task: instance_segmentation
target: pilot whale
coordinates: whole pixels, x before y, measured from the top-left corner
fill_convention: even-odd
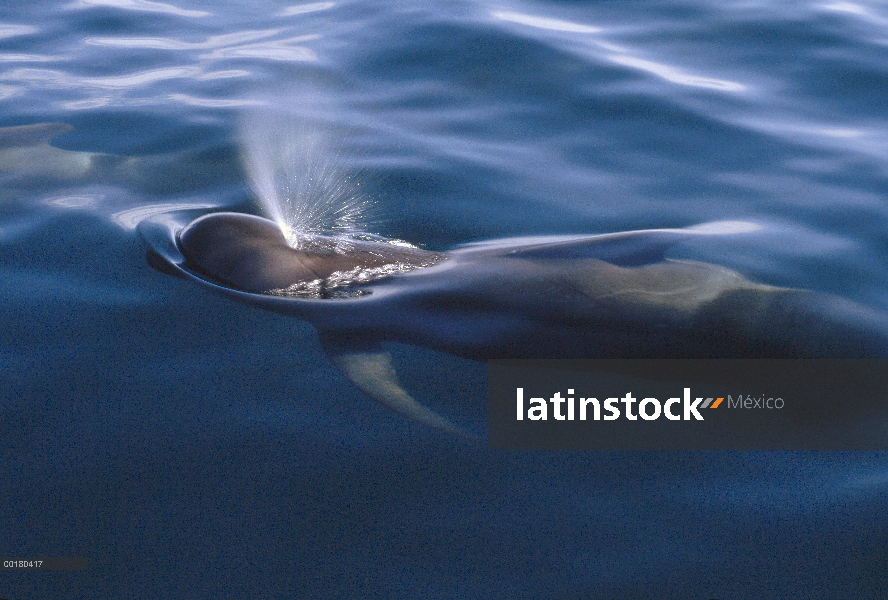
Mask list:
[[[235,156],[206,149],[133,156],[125,156],[98,152],[62,149],[53,145],[59,136],[76,131],[72,125],[58,122],[44,122],[27,125],[0,127],[0,178],[4,183],[4,191],[17,188],[22,184],[42,187],[49,181],[56,183],[92,183],[104,186],[120,186],[140,192],[168,194],[193,189],[195,179],[223,183],[232,177],[238,166]],[[91,143],[97,132],[86,131],[85,139],[78,140],[78,144]]]
[[[143,222],[139,228],[165,269],[240,302],[302,319],[313,325],[332,364],[362,392],[408,418],[454,434],[467,433],[415,400],[400,386],[390,356],[379,343],[392,340],[479,360],[510,358],[880,358],[888,356],[888,316],[844,299],[818,292],[759,284],[728,268],[703,262],[665,258],[664,254],[671,246],[698,236],[742,234],[759,228],[754,224],[734,221],[708,223],[681,229],[657,229],[596,235],[505,239],[467,245],[442,253],[385,242],[312,236],[298,239],[294,248],[275,221],[240,213],[212,213],[187,222],[182,217]]]

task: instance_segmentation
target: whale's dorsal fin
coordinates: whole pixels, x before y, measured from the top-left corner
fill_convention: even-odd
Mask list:
[[[462,437],[472,439],[476,437],[415,400],[401,387],[391,361],[391,355],[383,350],[378,340],[364,336],[325,332],[318,332],[321,344],[331,361],[342,374],[360,390],[384,406],[416,422]]]
[[[709,223],[681,229],[659,229],[632,231],[576,238],[568,240],[540,243],[508,251],[505,255],[518,258],[547,260],[556,259],[561,260],[570,259],[593,258],[624,267],[638,266],[663,261],[665,252],[672,246],[699,235],[721,235],[745,233],[757,230],[759,226],[753,223],[737,221],[722,221]]]

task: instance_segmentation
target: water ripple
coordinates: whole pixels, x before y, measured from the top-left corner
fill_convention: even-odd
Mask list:
[[[607,59],[615,63],[651,73],[671,83],[687,86],[734,92],[746,90],[747,86],[733,81],[704,77],[690,74],[671,66],[627,55],[613,55],[606,55]]]
[[[83,40],[85,44],[90,45],[110,47],[156,49],[177,51],[195,49],[214,49],[253,41],[274,36],[281,33],[282,29],[266,29],[262,30],[247,30],[207,37],[204,42],[188,42],[170,38],[146,37],[93,37]]]
[[[337,4],[333,2],[315,2],[313,3],[309,3],[291,6],[278,12],[276,16],[291,16],[330,9]]]
[[[316,55],[310,48],[296,45],[321,38],[316,34],[308,34],[254,44],[244,43],[279,35],[283,30],[277,29],[255,31],[246,31],[223,35],[208,37],[204,42],[188,42],[175,39],[157,38],[134,38],[130,37],[110,38],[89,38],[84,41],[88,45],[109,47],[154,49],[174,51],[191,50],[212,50],[196,56],[202,60],[222,60],[236,58],[255,58],[279,61],[304,62],[318,60]]]
[[[82,9],[98,7],[108,7],[140,12],[148,12],[196,18],[209,16],[213,13],[203,11],[183,9],[171,4],[150,1],[148,0],[78,0],[66,6],[70,9]]]
[[[212,108],[252,107],[265,105],[266,103],[260,100],[238,99],[224,99],[202,98],[184,94],[170,94],[167,99],[190,106],[196,106]]]
[[[29,25],[12,24],[4,23],[0,23],[0,40],[15,37],[34,34],[38,32],[39,28]]]
[[[576,52],[593,59],[606,61],[650,73],[668,82],[684,86],[702,88],[725,92],[739,92],[747,89],[746,85],[730,80],[703,76],[690,73],[683,69],[670,65],[641,58],[625,47],[595,38],[581,37],[579,46],[572,44],[571,40],[559,41],[561,46],[567,51]],[[543,17],[517,12],[493,11],[489,14],[498,20],[531,27],[540,30],[574,34],[601,34],[605,29],[571,21]],[[602,53],[601,50],[618,53]]]
[[[299,43],[318,39],[320,35],[311,35],[298,36],[282,40],[272,41],[264,43],[221,48],[199,55],[199,59],[216,60],[238,58],[257,58],[269,60],[296,62],[307,62],[316,61],[318,57],[312,50],[306,47],[295,45]]]
[[[575,33],[598,33],[602,31],[600,27],[595,27],[563,20],[537,16],[515,12],[503,11],[495,11],[490,14],[503,21],[507,21],[547,30],[568,32]]]
[[[116,224],[125,229],[134,230],[140,222],[153,216],[160,215],[177,211],[207,209],[217,208],[218,204],[208,203],[164,203],[145,206],[140,206],[113,213],[110,217]]]

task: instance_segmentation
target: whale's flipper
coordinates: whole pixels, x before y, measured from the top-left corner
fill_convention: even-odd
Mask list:
[[[723,235],[745,233],[757,230],[759,226],[753,223],[738,221],[722,221],[707,223],[683,229],[659,229],[632,231],[577,238],[569,240],[537,244],[512,250],[506,254],[510,257],[549,260],[554,259],[561,260],[570,259],[593,258],[624,267],[633,267],[662,261],[665,253],[671,246],[700,235]]]
[[[471,433],[451,423],[445,418],[424,406],[414,399],[401,387],[391,361],[391,355],[382,349],[378,341],[364,337],[356,337],[319,332],[321,343],[329,358],[339,371],[360,390],[381,404],[414,421],[464,438],[476,438]]]

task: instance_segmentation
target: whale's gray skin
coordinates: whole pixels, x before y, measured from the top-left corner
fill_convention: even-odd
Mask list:
[[[147,156],[120,156],[96,152],[65,150],[52,145],[52,139],[74,130],[74,126],[51,122],[0,128],[0,177],[6,187],[12,181],[29,185],[35,182],[40,185],[49,180],[57,182],[94,182],[103,185],[113,184],[143,191],[149,194],[168,194],[193,190],[196,182],[211,182],[222,184],[237,177],[240,171],[236,153],[226,153],[224,148],[193,151],[186,151]]]
[[[341,372],[366,394],[409,418],[452,433],[466,433],[411,398],[399,385],[389,357],[379,342],[394,341],[426,347],[473,359],[522,358],[875,358],[888,356],[888,316],[834,296],[755,283],[726,267],[694,261],[666,259],[662,254],[671,246],[695,236],[740,233],[756,227],[747,223],[714,223],[683,229],[664,229],[556,238],[517,238],[470,245],[440,254],[378,242],[360,242],[337,252],[335,239],[315,238],[303,251],[290,248],[277,224],[251,215],[217,213],[198,218],[186,227],[174,218],[140,226],[143,236],[174,271],[235,300],[305,320],[315,326],[324,349]],[[339,272],[391,262],[406,263],[415,268],[356,286],[365,295],[334,299],[307,299],[264,294],[308,279],[323,280]],[[323,249],[313,253],[312,244]]]
[[[74,130],[72,126],[61,123],[40,123],[38,124],[0,128],[0,173],[13,173],[17,175],[26,175],[66,179],[81,177],[92,170],[99,155],[88,152],[72,152],[53,147],[48,142],[58,135]]]

